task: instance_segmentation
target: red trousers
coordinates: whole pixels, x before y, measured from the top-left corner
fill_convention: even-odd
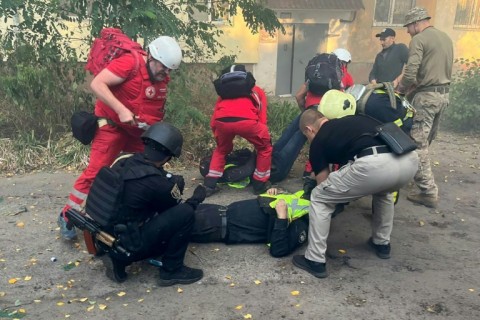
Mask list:
[[[272,150],[271,139],[267,125],[254,120],[245,120],[234,122],[224,122],[216,120],[213,123],[212,129],[217,145],[212,156],[209,171],[206,177],[218,179],[223,175],[225,163],[225,158],[233,149],[233,139],[238,135],[253,144],[257,152],[256,167],[255,171],[253,175],[253,179],[263,182],[269,181],[270,175]]]
[[[92,143],[90,154],[90,159],[87,167],[77,179],[69,196],[69,199],[62,212],[64,212],[71,207],[80,211],[82,204],[85,200],[95,177],[99,171],[104,166],[110,166],[121,152],[143,152],[144,145],[140,137],[131,135],[121,128],[109,125],[105,125],[98,129]]]

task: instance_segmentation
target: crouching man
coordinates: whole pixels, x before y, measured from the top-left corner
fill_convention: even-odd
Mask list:
[[[372,135],[378,123],[376,120],[362,116],[348,116],[338,119],[329,120],[322,114],[315,110],[307,110],[302,115],[300,121],[300,129],[310,142],[309,159],[316,177],[317,185],[311,193],[309,213],[309,235],[308,244],[305,255],[297,255],[293,257],[293,264],[319,278],[327,277],[326,262],[325,256],[332,214],[335,210],[336,204],[354,201],[364,196],[372,195],[373,201],[372,233],[368,243],[375,251],[379,258],[386,259],[390,258],[390,236],[393,228],[394,206],[392,191],[397,190],[413,178],[418,168],[418,157],[416,152],[412,151],[400,156],[394,155],[381,139]],[[329,172],[329,163],[348,163],[337,171]]]
[[[164,122],[153,124],[141,137],[145,146],[144,152],[134,154],[128,157],[122,156],[112,165],[112,170],[119,172],[123,181],[123,190],[121,196],[121,212],[113,225],[103,226],[105,231],[115,236],[130,255],[107,248],[108,252],[102,259],[107,269],[107,276],[113,280],[119,282],[125,281],[127,277],[125,268],[133,262],[161,256],[162,265],[159,269],[159,286],[170,286],[176,284],[189,284],[200,280],[203,276],[203,270],[186,267],[183,262],[194,224],[194,212],[196,208],[205,198],[205,190],[203,186],[198,186],[191,198],[183,202],[181,197],[184,186],[184,178],[166,172],[162,166],[173,157],[178,157],[181,152],[183,141],[182,133],[173,126]],[[86,211],[93,218],[107,211],[96,211],[95,204],[100,207],[109,201],[101,200],[108,199],[108,192],[104,188],[108,188],[108,181],[104,181],[103,188],[97,186],[101,186],[102,172],[96,177],[87,201]]]

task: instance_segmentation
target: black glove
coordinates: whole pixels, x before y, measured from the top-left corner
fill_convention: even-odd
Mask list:
[[[198,185],[195,189],[192,196],[184,202],[192,206],[193,209],[196,209],[199,204],[203,202],[206,197],[206,190],[204,186],[202,185]]]
[[[317,185],[316,180],[308,177],[306,177],[305,179],[304,177],[304,182],[303,187],[304,193],[302,196],[303,199],[310,200],[311,193],[312,191],[316,186]]]
[[[184,189],[185,185],[185,182],[183,176],[179,175],[173,175],[171,179],[176,185],[177,183],[178,188],[179,188],[181,193],[183,194]]]

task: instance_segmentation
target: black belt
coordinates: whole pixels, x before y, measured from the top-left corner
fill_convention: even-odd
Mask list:
[[[389,153],[392,151],[386,146],[373,146],[364,149],[358,153],[355,157],[355,159],[375,154]]]
[[[449,85],[432,85],[434,86],[429,86],[418,89],[418,92],[436,92],[444,94],[449,93]]]

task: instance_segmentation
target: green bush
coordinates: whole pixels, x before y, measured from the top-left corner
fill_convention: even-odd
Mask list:
[[[80,66],[69,73],[39,64],[31,65],[19,63],[15,64],[7,62],[3,67],[5,71],[0,76],[0,91],[6,98],[0,102],[0,139],[0,149],[3,153],[0,157],[0,173],[26,172],[37,169],[48,169],[57,168],[80,169],[84,168],[88,159],[89,148],[73,139],[70,132],[69,120],[72,113],[77,110],[93,110],[93,96],[83,88],[87,87],[83,81],[75,80],[71,72],[84,72]],[[215,64],[182,64],[181,69],[173,73],[168,95],[165,120],[179,127],[183,133],[185,141],[180,164],[192,164],[207,154],[211,154],[216,145],[210,127],[210,120],[217,96],[212,82],[220,70],[232,62],[232,57],[227,57]],[[269,98],[268,121],[273,143],[277,140],[283,130],[299,113],[298,108],[292,102]],[[252,147],[245,139],[238,138],[234,141],[236,148]]]
[[[449,128],[460,131],[479,131],[478,120],[480,117],[480,59],[459,59],[455,62],[460,64],[460,67],[454,77],[451,85],[450,98],[450,104],[445,114],[444,122]]]

